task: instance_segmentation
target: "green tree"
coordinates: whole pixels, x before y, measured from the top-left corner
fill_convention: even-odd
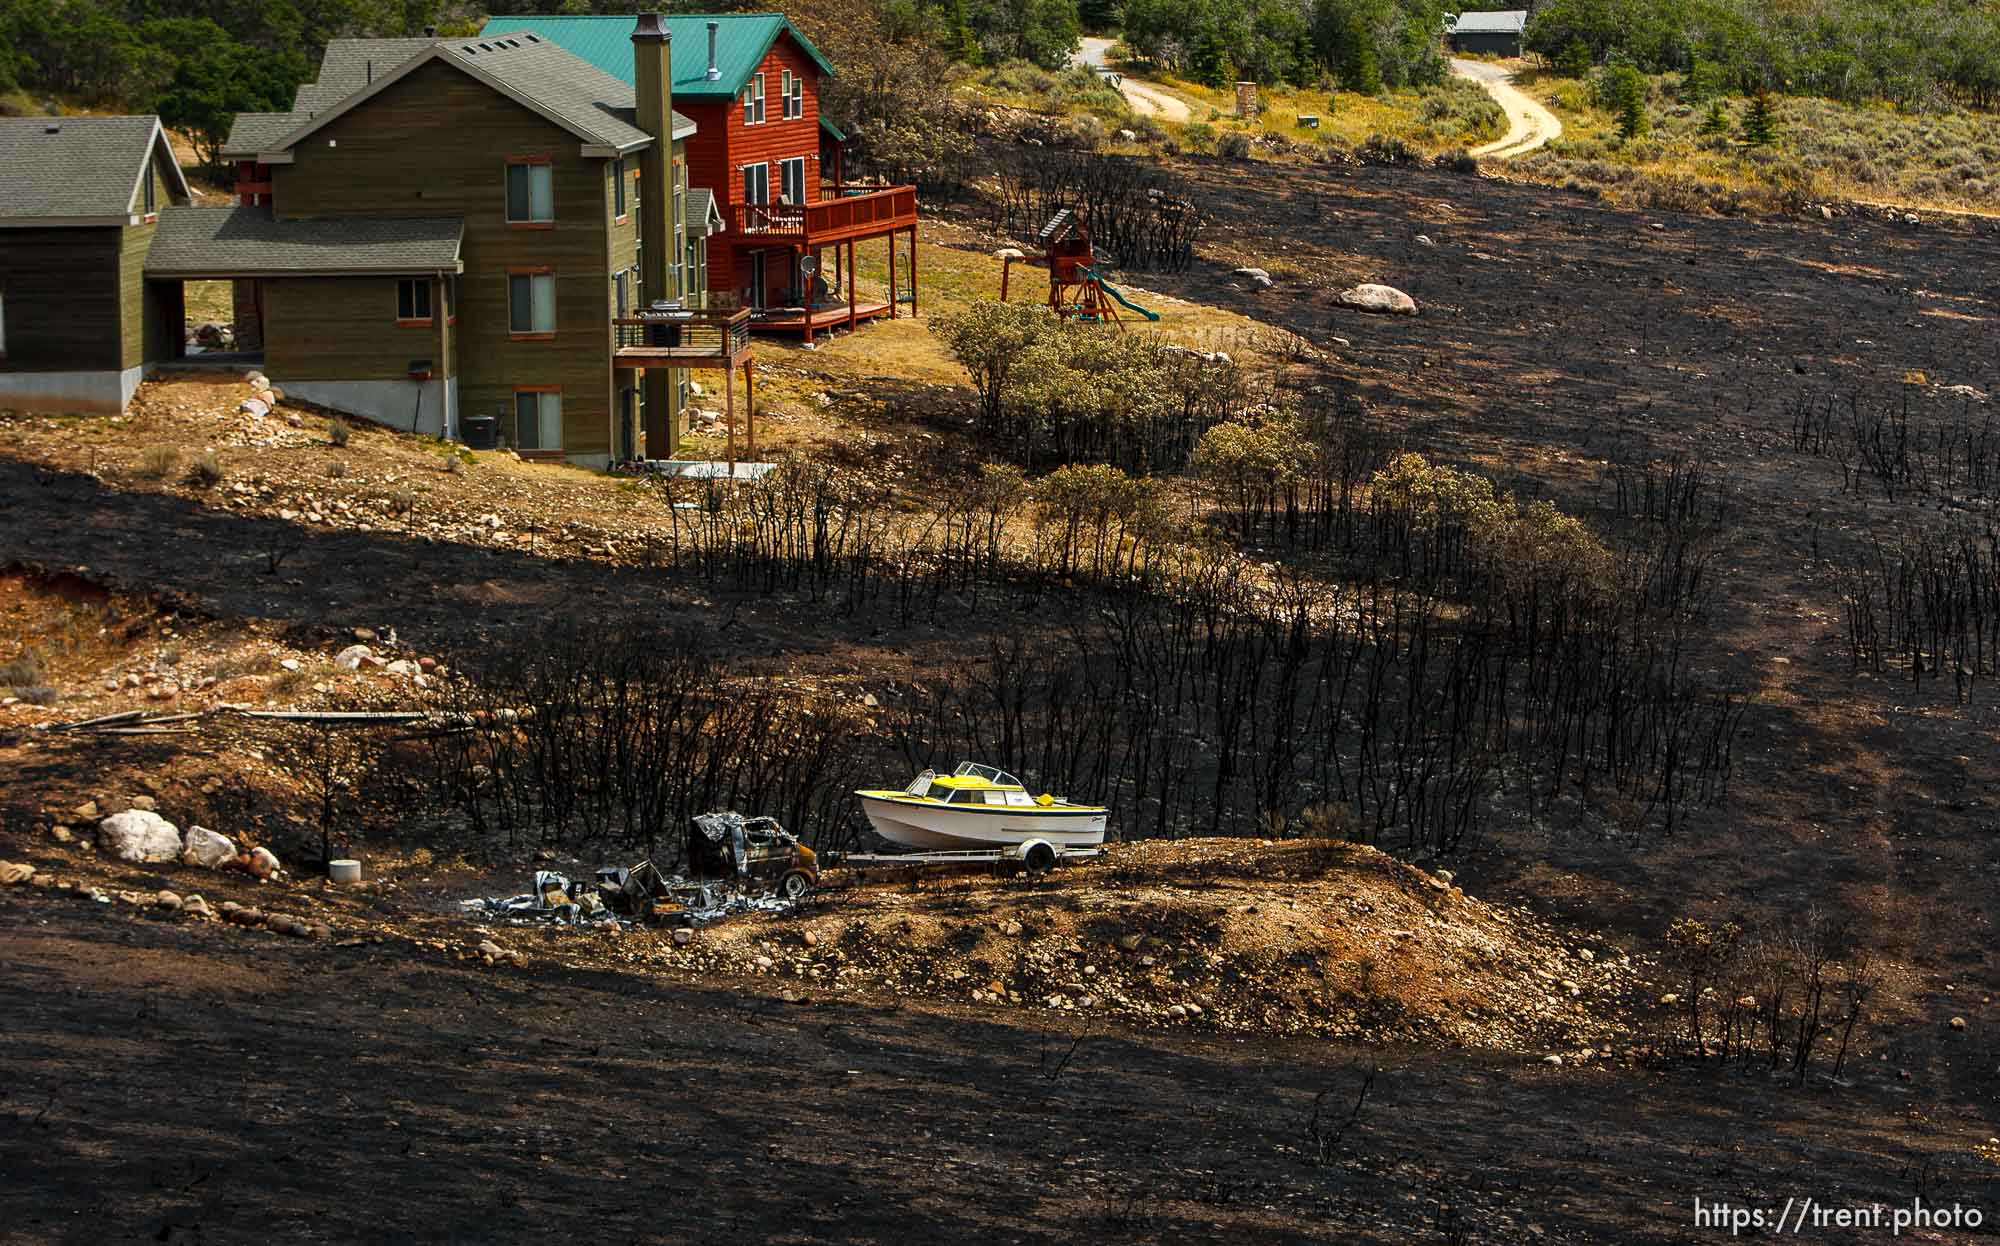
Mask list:
[[[1555,58],[1554,64],[1558,72],[1566,77],[1581,78],[1587,77],[1593,67],[1593,59],[1589,46],[1579,37],[1572,37]]]
[[[1617,127],[1621,138],[1631,140],[1644,133],[1647,127],[1647,116],[1642,92],[1626,92],[1620,100]]]
[[[1743,122],[1741,138],[1750,147],[1767,147],[1775,144],[1778,136],[1778,126],[1773,103],[1767,90],[1760,88],[1753,94]]]
[[[1720,99],[1715,99],[1710,102],[1709,108],[1699,128],[1699,133],[1705,136],[1728,135],[1732,129],[1731,122],[1723,103]]]
[[[302,57],[298,52],[277,53],[251,47],[223,38],[206,45],[180,64],[153,106],[166,126],[187,134],[204,166],[212,172],[219,170],[219,151],[239,111],[280,111],[288,107],[295,85],[306,75]]]

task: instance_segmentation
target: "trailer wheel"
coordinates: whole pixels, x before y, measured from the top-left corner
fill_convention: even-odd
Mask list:
[[[796,901],[805,896],[812,886],[812,880],[809,875],[802,871],[792,871],[783,876],[780,883],[780,893],[788,900]]]
[[[1056,866],[1057,858],[1053,847],[1046,843],[1034,843],[1028,847],[1023,856],[1024,867],[1031,877],[1036,877],[1046,874]]]

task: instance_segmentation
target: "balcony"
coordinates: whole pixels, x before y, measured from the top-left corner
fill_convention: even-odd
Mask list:
[[[750,331],[752,313],[748,308],[725,311],[684,309],[649,310],[613,320],[616,367],[663,366],[728,369],[749,361],[752,342]]]
[[[917,226],[916,192],[913,186],[877,186],[825,185],[821,201],[805,205],[732,204],[730,226],[737,236],[756,240],[812,246],[882,235],[895,230]]]

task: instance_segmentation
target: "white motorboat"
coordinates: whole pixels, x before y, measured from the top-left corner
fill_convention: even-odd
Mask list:
[[[856,792],[874,829],[886,840],[925,852],[1006,848],[1039,839],[1059,848],[1090,847],[1103,844],[1108,811],[1103,807],[1076,804],[1045,794],[1033,797],[1015,776],[989,766],[963,762],[949,777],[927,769],[904,789],[863,790]]]

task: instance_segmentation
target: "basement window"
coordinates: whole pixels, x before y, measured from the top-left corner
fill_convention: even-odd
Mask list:
[[[402,279],[397,282],[397,319],[399,324],[427,326],[431,324],[433,316],[431,282],[427,279]]]
[[[518,389],[515,398],[515,432],[514,449],[524,451],[561,451],[562,443],[561,392],[559,388]]]
[[[509,273],[510,332],[515,335],[553,335],[555,328],[555,291],[553,274],[545,271]]]
[[[519,226],[545,226],[553,222],[552,169],[546,157],[510,157],[506,172],[507,222]]]

